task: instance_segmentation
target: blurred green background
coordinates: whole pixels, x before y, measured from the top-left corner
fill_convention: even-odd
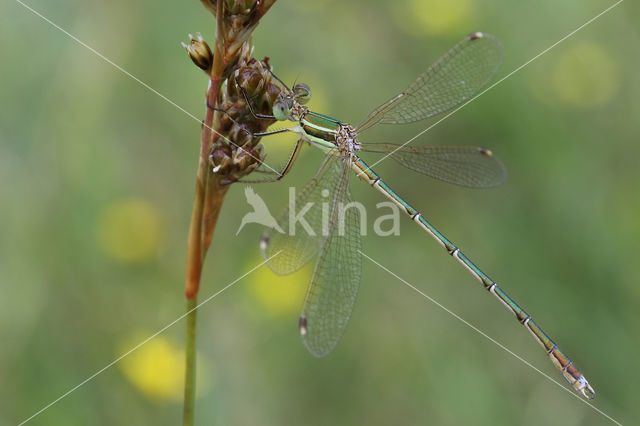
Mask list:
[[[0,425],[17,424],[182,314],[185,255],[199,144],[199,124],[18,4],[7,0],[0,7],[0,333]],[[640,114],[638,5],[625,2],[419,138],[414,144],[482,145],[493,150],[510,169],[507,184],[492,190],[469,190],[429,180],[386,160],[376,169],[525,308],[576,363],[596,389],[595,406],[625,424],[640,417],[637,401],[640,309],[640,222],[638,118]],[[262,267],[201,308],[198,314],[199,391],[197,424],[255,425],[418,425],[607,425],[607,419],[365,259],[359,300],[344,338],[329,358],[318,360],[306,353],[297,333],[297,320],[310,269],[283,280]],[[313,87],[312,108],[357,124],[374,107],[399,91],[468,32],[480,30],[494,34],[504,43],[505,59],[496,79],[507,74],[612,4],[603,0],[518,2],[504,0],[278,1],[254,33],[255,57],[269,56],[277,74],[290,83],[297,78]],[[202,116],[206,80],[179,45],[198,30],[213,43],[213,19],[198,2],[96,2],[31,0],[30,5],[196,116]],[[178,323],[32,420],[31,425],[180,424],[184,321]],[[400,237],[365,236],[363,251],[569,388],[528,333],[465,271],[414,225],[403,219]],[[259,225],[248,225],[235,237],[242,216],[250,210],[239,184],[227,196],[205,268],[200,299],[214,293],[259,263]],[[321,155],[307,148],[290,175],[280,183],[253,187],[275,214],[286,202],[289,185],[301,185],[313,174]],[[414,126],[388,127],[367,136],[402,142],[432,123],[424,122]],[[351,190],[374,214],[382,196],[354,179]]]

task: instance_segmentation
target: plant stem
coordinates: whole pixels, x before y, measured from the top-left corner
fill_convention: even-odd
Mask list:
[[[228,186],[221,186],[217,176],[212,174],[208,156],[214,140],[212,132],[215,115],[213,109],[207,108],[201,132],[201,143],[194,200],[188,240],[185,291],[188,313],[186,330],[185,355],[185,373],[183,419],[183,426],[193,426],[194,422],[196,378],[195,374],[196,354],[196,315],[197,297],[202,271],[204,256],[210,244],[224,196],[228,190]],[[216,19],[217,23],[214,59],[207,96],[209,105],[215,105],[221,87],[224,64],[222,60],[224,47],[222,37],[222,12],[223,2],[218,0]]]
[[[258,134],[265,130],[271,122],[254,120],[248,115],[250,110],[238,86],[227,86],[222,98],[220,94],[225,79],[236,73],[262,106],[265,102],[271,108],[280,89],[271,83],[271,76],[267,62],[258,61],[251,57],[250,39],[253,31],[275,0],[201,0],[204,6],[216,16],[216,39],[212,55],[209,45],[199,35],[196,39],[190,36],[190,45],[184,45],[194,64],[208,73],[209,83],[206,96],[207,104],[215,108],[207,108],[202,124],[195,193],[189,230],[186,265],[185,292],[188,313],[187,317],[183,425],[193,426],[194,422],[196,378],[195,374],[196,354],[196,304],[201,279],[204,259],[211,243],[222,204],[230,183],[238,180],[255,170],[261,161],[263,147],[247,128]],[[232,110],[235,118],[227,113],[231,120],[223,118],[219,110],[223,104],[226,111]],[[235,138],[240,145],[230,141]],[[240,73],[241,68],[245,70],[245,74]]]
[[[196,324],[196,319],[197,311],[195,308],[197,305],[197,297],[187,299],[187,311],[188,313],[186,325],[186,362],[185,375],[184,396],[183,425],[193,426],[194,422],[195,398],[196,384],[195,379],[196,375],[195,354]]]

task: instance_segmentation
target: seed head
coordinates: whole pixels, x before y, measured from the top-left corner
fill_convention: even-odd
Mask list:
[[[209,157],[212,171],[230,182],[237,180],[253,171],[262,164],[265,156],[259,137],[253,135],[264,132],[275,120],[259,118],[254,114],[271,115],[273,105],[280,92],[279,86],[273,83],[268,60],[260,61],[252,57],[251,35],[262,17],[272,6],[276,0],[201,0],[204,6],[215,15],[221,9],[221,16],[216,16],[219,32],[215,52],[220,52],[221,57],[216,58],[216,63],[222,64],[222,70],[214,70],[224,82],[214,105],[217,111],[214,115],[213,125],[215,129]],[[190,37],[190,45],[183,45],[194,63],[210,75],[213,64],[213,53],[199,35],[197,39]]]
[[[219,124],[216,130],[225,136],[218,139],[212,149],[210,159],[213,172],[224,176],[230,181],[235,181],[249,174],[262,164],[265,158],[263,146],[260,142],[260,138],[252,135],[265,131],[275,120],[271,119],[257,118],[253,113],[271,115],[273,106],[280,92],[280,87],[275,83],[269,67],[264,61],[259,61],[251,56],[252,51],[247,41],[241,50],[238,65],[233,74],[227,79],[226,87],[221,91],[217,106],[225,112],[219,114]],[[247,98],[252,105],[247,105]]]
[[[207,43],[203,39],[199,32],[196,39],[189,33],[190,44],[181,43],[196,66],[197,66],[203,70],[209,75],[211,72],[213,61],[213,54]]]

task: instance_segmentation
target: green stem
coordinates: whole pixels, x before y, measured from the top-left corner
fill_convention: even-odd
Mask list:
[[[194,426],[195,399],[196,389],[195,379],[196,367],[196,351],[195,347],[196,335],[196,331],[197,297],[187,299],[187,307],[186,336],[185,349],[186,347],[184,397],[183,420],[183,426]]]

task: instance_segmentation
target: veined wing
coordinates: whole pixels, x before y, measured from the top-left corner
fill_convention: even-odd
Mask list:
[[[342,162],[338,160],[337,151],[328,153],[315,175],[288,204],[275,219],[276,226],[270,227],[263,235],[261,241],[261,249],[264,259],[270,259],[267,264],[275,273],[283,275],[293,273],[308,263],[311,259],[320,249],[328,233],[323,223],[323,204],[330,201],[329,195],[333,195],[337,189],[342,171]]]
[[[500,42],[491,35],[476,32],[471,34],[460,42],[433,64],[401,93],[376,108],[357,128],[360,133],[378,123],[397,124],[402,124],[421,120],[451,109],[465,101],[469,100],[480,88],[484,86],[496,71],[502,60],[502,48]]]
[[[351,172],[349,161],[345,161],[340,182],[333,200],[330,228],[331,232],[322,247],[305,299],[300,319],[300,332],[304,343],[309,352],[317,357],[323,357],[330,353],[343,335],[350,318],[356,299],[361,276],[361,260],[360,219],[357,207],[347,207],[352,200],[348,184]]]
[[[361,150],[367,152],[385,153],[404,166],[419,173],[447,182],[463,186],[476,188],[497,186],[503,183],[507,174],[505,166],[491,151],[483,148],[470,146],[415,146],[388,144],[364,144]]]

